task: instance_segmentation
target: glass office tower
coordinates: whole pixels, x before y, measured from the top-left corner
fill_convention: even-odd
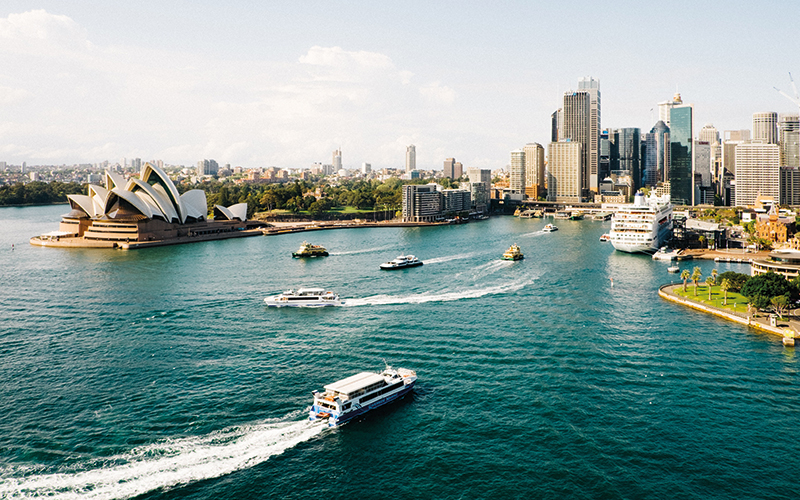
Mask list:
[[[693,205],[693,156],[692,152],[693,140],[693,131],[692,126],[693,110],[691,105],[672,107],[670,115],[670,165],[668,176],[670,187],[671,200],[674,205]]]

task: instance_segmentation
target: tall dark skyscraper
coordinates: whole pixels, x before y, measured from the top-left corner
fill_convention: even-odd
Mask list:
[[[644,168],[644,184],[648,186],[656,186],[657,183],[666,181],[669,168],[669,127],[660,119],[646,136],[645,143],[646,150]]]
[[[617,151],[619,158],[619,169],[628,172],[631,176],[633,180],[633,187],[635,191],[642,187],[641,156],[641,152],[640,141],[641,133],[639,128],[621,128],[616,131],[616,136]]]
[[[693,109],[691,105],[683,105],[672,107],[670,115],[670,163],[668,178],[672,203],[676,205],[694,205],[693,194],[694,194],[693,181]]]

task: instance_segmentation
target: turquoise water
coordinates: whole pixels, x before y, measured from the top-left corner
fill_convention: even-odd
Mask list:
[[[598,239],[610,222],[557,221],[560,232],[540,232],[547,220],[504,218],[449,227],[352,229],[213,242],[133,251],[41,248],[28,245],[28,237],[55,229],[65,206],[0,209],[0,360],[0,498],[240,498],[796,498],[793,462],[800,450],[794,432],[798,415],[798,358],[779,339],[660,300],[656,288],[676,277],[665,272],[668,264],[617,252]],[[384,357],[392,365],[416,369],[419,379],[414,395],[334,431],[304,421],[312,390],[361,370],[381,370]],[[346,307],[318,309],[266,309],[263,297],[297,286],[325,286],[347,298]],[[402,253],[415,253],[426,265],[394,272],[379,272],[378,265]],[[290,257],[304,239],[328,247],[331,257],[305,260]],[[515,241],[527,255],[522,262],[499,261],[501,253]],[[718,270],[750,271],[742,264],[716,264]],[[714,262],[695,262],[705,274],[710,274]]]

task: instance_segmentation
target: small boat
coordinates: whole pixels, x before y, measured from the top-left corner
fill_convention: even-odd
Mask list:
[[[680,268],[677,266],[671,266],[667,268],[667,269],[669,273],[676,273],[680,272]]]
[[[521,215],[521,210],[518,206],[515,211],[513,215],[513,216],[518,217]]]
[[[413,255],[401,255],[391,261],[387,262],[380,265],[380,269],[385,270],[392,270],[419,266],[423,265],[423,262]]]
[[[545,228],[541,229],[545,232],[550,232],[557,231],[558,229],[558,227],[553,224],[548,224],[543,227]]]
[[[317,245],[313,245],[305,241],[301,245],[298,251],[292,253],[292,257],[296,258],[307,257],[328,256],[329,254],[327,250],[323,246]]]
[[[607,242],[610,241],[610,235],[606,234],[604,234],[600,236],[599,241],[603,242]]]
[[[417,377],[415,371],[403,368],[394,369],[388,365],[381,373],[363,372],[324,386],[325,392],[312,391],[314,400],[309,412],[309,420],[327,420],[328,427],[335,427],[343,424],[362,414],[396,400],[400,399],[413,390]]]
[[[523,259],[524,255],[520,248],[517,244],[512,244],[506,252],[502,256],[502,260],[510,260],[514,261]]]
[[[569,220],[583,220],[585,216],[583,212],[581,211],[573,211],[575,212],[571,212],[569,216]]]
[[[320,288],[303,288],[296,290],[289,290],[281,294],[265,298],[264,300],[268,307],[322,307],[339,306],[343,305],[345,301],[340,299],[337,293]]]

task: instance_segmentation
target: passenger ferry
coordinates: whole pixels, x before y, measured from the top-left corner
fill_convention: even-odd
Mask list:
[[[553,232],[558,230],[558,228],[556,225],[552,224],[547,224],[543,227],[542,231],[547,232]]]
[[[387,262],[380,265],[380,269],[385,270],[392,270],[405,268],[410,267],[414,267],[423,265],[423,262],[419,260],[416,256],[412,255],[401,255],[391,261]]]
[[[672,214],[673,210],[669,195],[659,197],[654,194],[646,198],[643,193],[637,191],[633,204],[603,204],[603,209],[613,211],[612,226],[609,234],[612,244],[616,250],[631,253],[654,253],[671,237],[673,222]]]
[[[521,250],[517,244],[512,244],[506,252],[502,256],[502,260],[510,260],[515,261],[524,259],[524,255]]]
[[[324,386],[325,391],[321,393],[316,390],[312,391],[314,400],[309,412],[309,421],[327,419],[328,426],[333,427],[343,424],[362,414],[396,400],[402,398],[413,389],[417,378],[415,371],[402,368],[395,369],[388,365],[381,373],[363,372]]]
[[[307,257],[328,256],[329,254],[327,250],[323,246],[317,245],[312,245],[305,240],[301,245],[298,251],[292,253],[293,258]]]
[[[322,307],[339,306],[343,305],[345,301],[340,299],[337,293],[320,288],[303,288],[296,291],[290,290],[278,295],[265,298],[264,300],[268,307]]]

